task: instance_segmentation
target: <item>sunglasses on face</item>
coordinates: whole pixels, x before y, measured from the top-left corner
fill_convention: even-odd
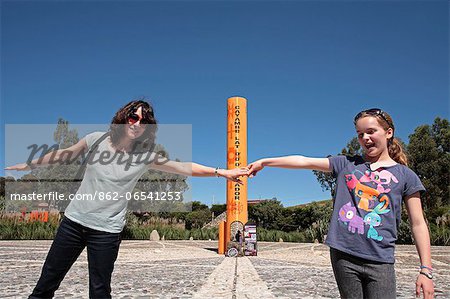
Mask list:
[[[393,124],[388,120],[386,115],[384,111],[378,108],[373,108],[371,109],[365,110],[360,112],[355,116],[354,121],[355,126],[356,125],[357,120],[362,117],[363,114],[366,114],[372,116],[381,116],[381,117],[390,127],[394,128]]]
[[[129,115],[127,119],[128,124],[130,124],[132,125],[140,121],[141,124],[147,124],[147,121],[135,113],[133,113]]]

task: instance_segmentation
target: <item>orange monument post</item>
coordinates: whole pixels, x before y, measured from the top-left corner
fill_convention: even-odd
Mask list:
[[[227,125],[227,168],[230,169],[247,166],[247,99],[240,97],[230,97],[227,102],[228,106]],[[219,253],[224,253],[227,247],[228,242],[235,239],[235,236],[238,230],[243,234],[244,225],[248,222],[247,195],[247,177],[242,177],[243,185],[233,182],[227,181],[227,219],[225,225],[221,227],[222,232],[219,236]],[[221,234],[224,238],[221,240]]]

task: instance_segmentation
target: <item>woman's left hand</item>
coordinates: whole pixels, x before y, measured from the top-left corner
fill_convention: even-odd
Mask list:
[[[416,296],[419,297],[422,289],[423,293],[423,298],[425,299],[429,299],[434,298],[434,285],[432,280],[421,274],[419,274],[416,281]]]
[[[235,182],[240,183],[238,184],[243,184],[243,183],[239,178],[239,177],[244,176],[246,176],[248,171],[248,168],[242,167],[244,168],[237,168],[228,170],[226,169],[219,169],[218,171],[218,175],[224,177],[229,180]]]

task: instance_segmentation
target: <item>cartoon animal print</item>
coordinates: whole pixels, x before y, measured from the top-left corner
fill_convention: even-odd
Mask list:
[[[383,209],[384,203],[380,203],[374,208],[372,212],[368,213],[364,218],[364,223],[368,224],[370,227],[367,233],[367,238],[370,238],[378,241],[382,241],[384,236],[380,236],[375,228],[376,227],[381,225],[381,217],[380,215],[387,213],[391,210],[387,209]]]
[[[339,219],[345,223],[348,224],[348,230],[352,232],[353,233],[357,232],[359,234],[364,234],[364,222],[362,218],[356,214],[356,208],[352,206],[350,202],[341,207],[339,211]]]
[[[358,180],[354,174],[352,173],[353,174],[349,174],[345,175],[346,183],[349,190],[351,191],[355,189],[356,185],[358,182]]]
[[[382,194],[380,198],[380,192],[377,190],[370,187],[364,185],[358,182],[354,190],[354,194],[360,199],[357,207],[366,211],[372,211],[373,207],[374,206],[376,201],[382,202],[383,204],[384,210],[389,204],[389,198],[386,194]]]
[[[377,186],[377,190],[381,193],[388,193],[392,189],[384,187],[383,185],[385,185],[389,186],[391,182],[392,181],[398,184],[398,180],[393,174],[386,170],[381,170],[380,172],[367,170],[364,175],[360,178],[359,182],[374,182]]]
[[[390,191],[390,189],[385,189],[381,184],[381,183],[393,181],[398,183],[398,181],[390,172],[383,170],[379,172],[383,178],[382,180],[378,175],[377,172],[366,172],[365,174],[358,170],[355,170],[353,173],[345,175],[346,184],[349,190],[353,192],[357,198],[359,198],[358,208],[362,209],[366,211],[372,211],[374,206],[378,202],[384,202],[383,209],[387,208],[389,204],[389,197],[385,194],[384,194],[379,190]],[[373,182],[371,178],[378,180],[380,184],[376,189],[372,188],[361,183],[361,182],[369,182]],[[356,177],[355,173],[359,173],[362,175],[360,181]],[[377,182],[374,183],[378,184]]]

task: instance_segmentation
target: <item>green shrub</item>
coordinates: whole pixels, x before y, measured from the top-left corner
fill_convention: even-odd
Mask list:
[[[42,239],[53,239],[56,233],[57,228],[59,224],[60,217],[59,213],[55,212],[53,213],[49,213],[48,222],[32,221],[28,221],[28,214],[25,218],[21,213],[0,213],[0,240],[24,240],[33,239],[37,240]]]
[[[295,242],[300,243],[307,242],[311,242],[311,239],[307,238],[304,232],[295,231],[291,232],[286,232],[275,230],[268,230],[261,228],[257,228],[257,240],[259,241],[272,242],[277,242],[281,239],[286,242]]]
[[[450,245],[450,229],[448,225],[437,225],[433,223],[430,223],[430,239],[432,244],[435,245],[441,245],[446,246]]]

